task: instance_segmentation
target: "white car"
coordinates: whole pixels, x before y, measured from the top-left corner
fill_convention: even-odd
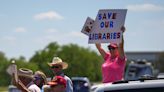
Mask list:
[[[134,81],[123,81],[112,83],[101,84],[93,86],[92,86],[91,90],[93,91],[91,92],[164,92],[164,79],[140,79],[142,80]]]

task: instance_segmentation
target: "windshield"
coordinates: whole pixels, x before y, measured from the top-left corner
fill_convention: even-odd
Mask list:
[[[137,66],[129,66],[128,71],[127,69],[127,73],[125,77],[126,80],[136,80],[142,76],[145,75],[153,75],[152,68],[149,66],[141,66],[143,67]]]

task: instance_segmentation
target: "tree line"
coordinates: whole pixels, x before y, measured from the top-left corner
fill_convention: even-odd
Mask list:
[[[102,57],[98,55],[95,51],[90,50],[90,48],[87,48],[81,47],[75,44],[70,44],[61,46],[56,42],[52,42],[43,49],[35,52],[35,53],[28,61],[22,56],[21,56],[18,58],[14,58],[8,59],[3,52],[0,52],[0,80],[1,78],[0,86],[5,86],[9,85],[11,81],[11,77],[10,76],[6,71],[7,67],[10,65],[12,60],[15,60],[18,68],[28,68],[34,71],[39,70],[43,71],[46,75],[48,77],[53,77],[53,74],[50,68],[47,63],[50,62],[48,63],[52,62],[53,57],[56,56],[60,57],[63,61],[68,63],[69,65],[68,69],[64,70],[65,74],[69,76],[69,77],[82,76],[87,77],[92,81],[101,81],[101,65]]]
[[[53,42],[49,44],[44,48],[44,49],[36,51],[34,55],[27,61],[25,58],[26,57],[21,56],[18,58],[14,58],[8,59],[3,52],[0,52],[0,77],[1,83],[0,81],[0,86],[6,86],[10,84],[11,83],[11,79],[10,75],[6,72],[6,70],[11,63],[12,60],[15,60],[18,67],[19,68],[28,68],[34,71],[40,70],[44,72],[45,73],[47,77],[53,77],[53,74],[50,68],[47,63],[53,62],[52,61],[53,57],[56,56],[60,57],[63,61],[68,63],[69,65],[68,69],[64,70],[65,74],[69,76],[69,77],[73,77],[82,76],[87,77],[91,80],[89,81],[96,81],[94,82],[101,81],[102,76],[101,75],[101,64],[103,60],[101,56],[94,51],[89,48],[87,48],[81,47],[75,44],[71,44],[60,46],[57,42]],[[158,61],[154,61],[156,62],[153,64],[155,68],[159,70],[159,72],[164,72],[164,66],[163,68],[164,60],[164,52],[160,53]],[[128,66],[129,62],[128,60],[126,66]]]

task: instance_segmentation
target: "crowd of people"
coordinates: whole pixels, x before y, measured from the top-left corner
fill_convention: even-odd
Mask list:
[[[18,79],[16,79],[15,75],[13,73],[12,80],[13,84],[19,89],[23,92],[73,92],[73,86],[72,82],[70,78],[64,74],[63,70],[66,69],[67,69],[68,65],[67,63],[62,61],[62,59],[58,57],[54,57],[51,63],[48,63],[48,64],[53,72],[54,74],[54,76],[51,81],[47,82],[47,78],[45,74],[41,71],[36,71],[33,75],[33,71],[29,69],[23,68],[18,69],[18,75],[17,73]],[[124,51],[124,39],[122,35],[122,42],[118,44],[110,44],[107,46],[109,51],[105,51],[102,47],[100,43],[97,43],[95,44],[98,50],[102,56],[104,60],[103,64],[102,65],[102,82],[104,83],[108,83],[118,81],[123,79],[124,71],[126,63],[126,57]],[[121,30],[124,34],[125,28],[125,27],[122,27]],[[17,81],[15,80],[19,80]]]
[[[45,74],[41,71],[36,71],[33,75],[33,71],[29,69],[25,68],[22,68],[18,69],[18,75],[17,73],[18,78],[18,82],[17,83],[15,75],[13,75],[13,79],[12,81],[15,86],[23,92],[73,92],[73,87],[72,82],[70,78],[64,74],[63,69],[67,69],[68,65],[67,63],[62,61],[63,60],[58,57],[54,57],[51,63],[48,63],[48,64],[53,72],[54,74],[54,76],[51,81],[47,82],[47,78]]]

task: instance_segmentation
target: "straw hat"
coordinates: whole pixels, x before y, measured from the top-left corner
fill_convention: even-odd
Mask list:
[[[58,57],[54,57],[52,61],[52,63],[48,63],[49,66],[60,65],[62,66],[62,69],[66,69],[68,66],[68,64],[67,63],[62,61],[63,60]]]
[[[18,71],[18,76],[22,76],[27,78],[34,79],[33,76],[33,71],[29,69],[25,68],[20,68]]]

